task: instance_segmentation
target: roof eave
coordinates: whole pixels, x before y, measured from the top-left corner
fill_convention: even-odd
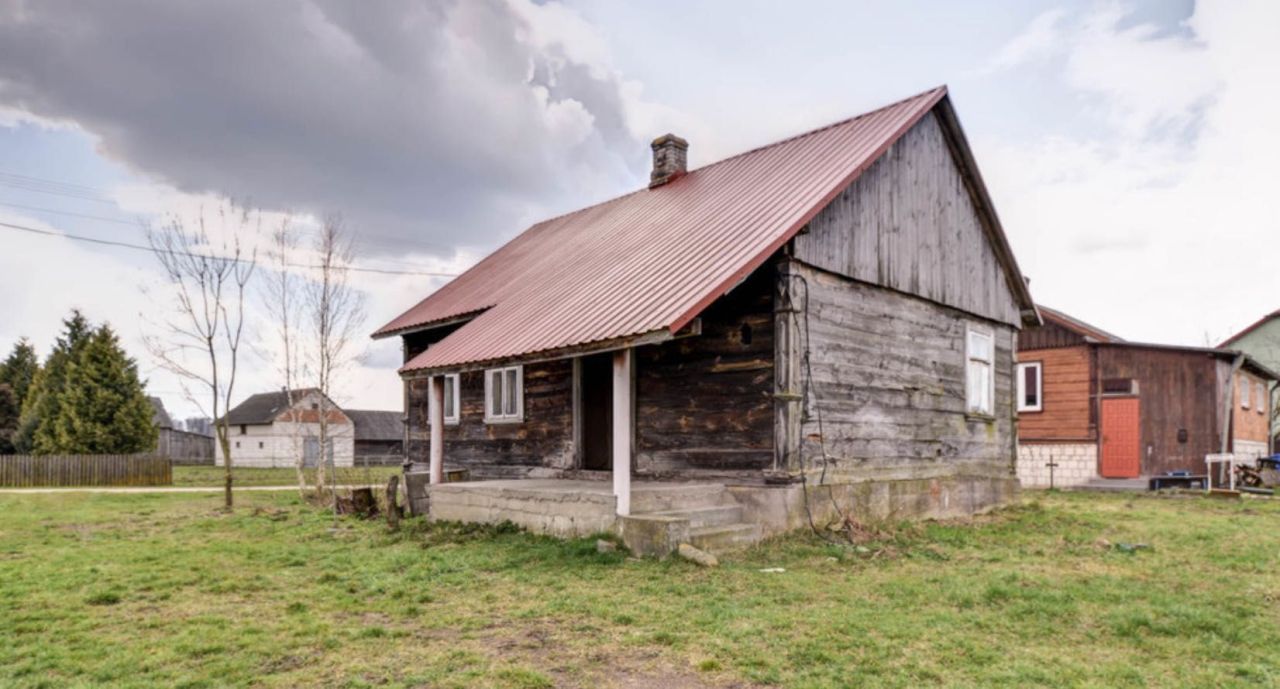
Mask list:
[[[641,346],[660,343],[676,338],[670,329],[659,329],[637,335],[516,355],[437,366],[410,369],[407,364],[398,371],[402,379],[407,380],[426,378],[440,374],[465,372],[518,364],[532,364],[621,350]]]

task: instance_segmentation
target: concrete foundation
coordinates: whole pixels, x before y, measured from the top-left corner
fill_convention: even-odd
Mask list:
[[[611,484],[599,481],[536,479],[450,483],[418,487],[427,496],[409,499],[414,506],[425,506],[432,520],[490,523],[511,522],[530,531],[564,537],[579,537],[605,533],[618,534],[630,550],[639,555],[665,557],[685,542],[713,552],[742,548],[769,536],[808,527],[810,514],[815,524],[824,525],[847,515],[864,522],[956,517],[976,514],[1016,498],[1019,487],[1017,478],[961,477],[836,483],[805,488],[799,484],[772,486],[737,486],[712,483],[636,482],[632,487],[632,515],[618,518]]]
[[[767,537],[809,527],[809,514],[818,527],[837,521],[841,514],[865,522],[950,518],[968,516],[986,511],[1017,498],[1019,491],[1019,480],[1011,476],[998,478],[982,477],[958,477],[850,482],[805,487],[797,484],[759,487],[729,487],[730,491],[743,506],[746,517],[761,528],[762,536]]]

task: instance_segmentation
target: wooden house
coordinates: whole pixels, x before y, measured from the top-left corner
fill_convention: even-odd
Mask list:
[[[1270,313],[1224,341],[1218,346],[1244,352],[1273,371],[1280,371],[1280,309]],[[1272,383],[1268,395],[1271,403],[1270,424],[1271,451],[1276,454],[1280,454],[1280,416],[1277,412],[1280,404],[1280,387]]]
[[[1024,486],[1048,486],[1052,469],[1055,486],[1080,485],[1102,479],[1122,479],[1161,475],[1175,470],[1204,474],[1206,454],[1230,452],[1252,457],[1265,454],[1270,401],[1265,389],[1276,378],[1271,370],[1243,352],[1231,349],[1172,346],[1128,341],[1041,304],[1042,325],[1025,329],[1018,336],[1017,398],[1018,416],[1018,474]]]
[[[692,171],[686,169],[687,142],[670,134],[655,140],[650,185],[627,195],[537,224],[374,333],[403,341],[411,489],[420,470],[434,485],[413,503],[439,519],[508,520],[555,534],[657,528],[669,543],[684,537],[703,545],[779,531],[848,510],[900,515],[969,513],[1000,501],[1016,488],[1012,373],[1016,333],[1039,319],[944,87]],[[468,482],[442,483],[447,473]]]

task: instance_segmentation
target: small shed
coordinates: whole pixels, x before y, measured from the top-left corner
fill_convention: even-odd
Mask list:
[[[1017,360],[1018,474],[1024,485],[1048,486],[1051,468],[1055,486],[1079,485],[1099,479],[1127,479],[1160,475],[1173,471],[1205,473],[1204,455],[1225,452],[1252,457],[1266,454],[1271,401],[1267,390],[1277,375],[1248,354],[1238,350],[1131,342],[1064,313],[1041,305],[1043,325],[1026,329],[1019,336]]]
[[[201,465],[214,463],[214,439],[210,436],[177,428],[161,399],[150,395],[148,399],[153,408],[153,424],[158,430],[157,444],[153,455],[170,459],[171,463],[181,465]]]
[[[404,461],[404,416],[402,412],[393,411],[344,409],[345,414],[353,421],[355,436],[354,440],[355,466],[381,465],[400,466]]]

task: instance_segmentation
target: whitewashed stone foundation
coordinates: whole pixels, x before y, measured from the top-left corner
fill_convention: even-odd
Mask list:
[[[1252,459],[1257,457],[1268,456],[1266,443],[1261,441],[1251,441],[1236,438],[1233,443],[1233,453],[1241,457]]]
[[[1057,488],[1084,484],[1097,476],[1097,445],[1092,443],[1072,443],[1032,444],[1020,443],[1018,447],[1017,474],[1023,487],[1050,487],[1050,469],[1047,465],[1051,459],[1059,466],[1054,468],[1054,484]]]

